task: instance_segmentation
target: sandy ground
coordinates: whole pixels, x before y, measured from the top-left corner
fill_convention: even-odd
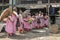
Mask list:
[[[34,30],[23,34],[21,34],[17,32],[16,31],[16,35],[8,38],[6,37],[6,33],[0,33],[0,40],[60,40],[60,34],[58,33],[59,34],[54,34],[48,33],[47,35],[46,30]]]

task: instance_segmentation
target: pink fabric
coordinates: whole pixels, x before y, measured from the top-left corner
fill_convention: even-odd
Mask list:
[[[28,25],[30,25],[29,27],[30,31],[33,27],[32,24],[32,23]]]
[[[48,19],[46,19],[45,21],[44,19],[44,24],[48,26]]]
[[[6,22],[6,26],[5,29],[7,33],[15,33],[16,31],[16,22],[17,20],[15,16],[13,14],[12,17],[14,17],[14,22],[12,22],[9,18]]]
[[[32,22],[31,24],[29,23],[28,22],[30,31],[33,27]],[[32,20],[33,19],[29,14],[28,19],[28,20],[31,19]]]
[[[28,22],[28,18],[24,18],[23,21],[25,30],[26,29],[30,29],[30,24]]]
[[[44,18],[40,19],[41,24],[40,22],[40,27],[43,27],[44,25],[44,19],[42,19]]]
[[[13,22],[14,26],[14,34],[16,31],[16,29],[17,17],[14,15],[11,16],[14,17],[14,24]]]
[[[20,27],[20,30],[23,30],[23,23],[22,25],[23,21],[23,18],[22,20],[19,16]]]
[[[38,14],[36,17],[36,28],[39,28],[40,24],[37,23],[37,18],[39,18]]]
[[[40,22],[40,27],[43,27],[44,25],[44,20],[43,15],[40,16],[40,20],[41,24]]]
[[[44,24],[44,20],[43,15],[39,15],[41,16],[37,16],[36,19],[37,21],[37,18],[40,18],[40,24],[37,23],[37,28],[43,28]]]
[[[36,19],[35,18],[32,22],[32,28],[35,28],[37,25]]]
[[[14,25],[9,19],[6,21],[6,25],[5,29],[7,33],[13,33],[14,31]]]
[[[48,27],[48,16],[45,16],[44,25],[47,25]]]
[[[29,29],[27,30],[32,29],[32,24],[29,24],[28,21],[29,18],[22,18],[24,19],[19,18],[20,22],[20,28],[21,30],[25,29]],[[27,22],[26,23],[26,21],[27,21]]]

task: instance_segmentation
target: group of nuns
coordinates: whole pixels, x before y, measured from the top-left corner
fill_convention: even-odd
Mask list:
[[[18,29],[19,34],[20,33],[24,31],[25,32],[27,32],[33,29],[41,29],[45,27],[48,27],[48,15],[45,14],[44,16],[44,13],[40,11],[36,13],[36,14],[31,16],[30,10],[27,10],[23,12],[20,10],[19,16],[17,13],[16,9],[13,9],[13,11],[8,17],[4,18],[3,22],[4,20],[6,23],[6,25],[5,30],[9,37],[10,36],[15,35],[17,27]],[[4,11],[3,10],[3,12],[4,12]]]

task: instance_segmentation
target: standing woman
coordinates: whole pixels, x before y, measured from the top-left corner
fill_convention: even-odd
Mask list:
[[[16,17],[15,16],[16,20],[15,25],[17,28],[19,26],[18,23],[18,15],[17,8],[15,6],[13,9],[13,13],[14,13]]]
[[[11,5],[9,8],[4,11],[1,15],[1,19],[2,17],[6,23],[5,31],[6,31],[8,35],[13,36],[11,35],[15,34],[16,30],[16,18],[17,18],[15,10],[12,14],[11,9]],[[9,14],[9,15],[8,16],[8,14]],[[7,16],[7,17],[6,18],[6,16]],[[5,18],[7,19],[4,19]]]
[[[14,23],[13,21],[14,27],[14,31],[13,35],[15,35],[16,29],[17,17],[15,13],[13,13],[12,16],[14,19]]]
[[[8,36],[11,36],[15,34],[16,30],[16,26],[15,21],[16,23],[16,19],[15,16],[16,18],[15,14],[12,13],[7,19],[6,17],[6,24],[5,31],[7,32]]]
[[[23,21],[22,11],[20,9],[19,14],[19,24],[18,31],[20,34],[23,30],[23,23],[22,25]]]

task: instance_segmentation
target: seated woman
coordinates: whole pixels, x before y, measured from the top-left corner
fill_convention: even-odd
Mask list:
[[[23,22],[24,28],[23,26],[24,30],[25,31],[29,31],[30,30],[30,26],[28,20],[29,22],[28,16],[26,16],[23,18]]]
[[[44,18],[44,27],[48,27],[48,23],[49,25],[48,20],[48,15],[45,15]]]
[[[37,25],[36,18],[33,14],[32,19],[32,28],[35,29]]]

